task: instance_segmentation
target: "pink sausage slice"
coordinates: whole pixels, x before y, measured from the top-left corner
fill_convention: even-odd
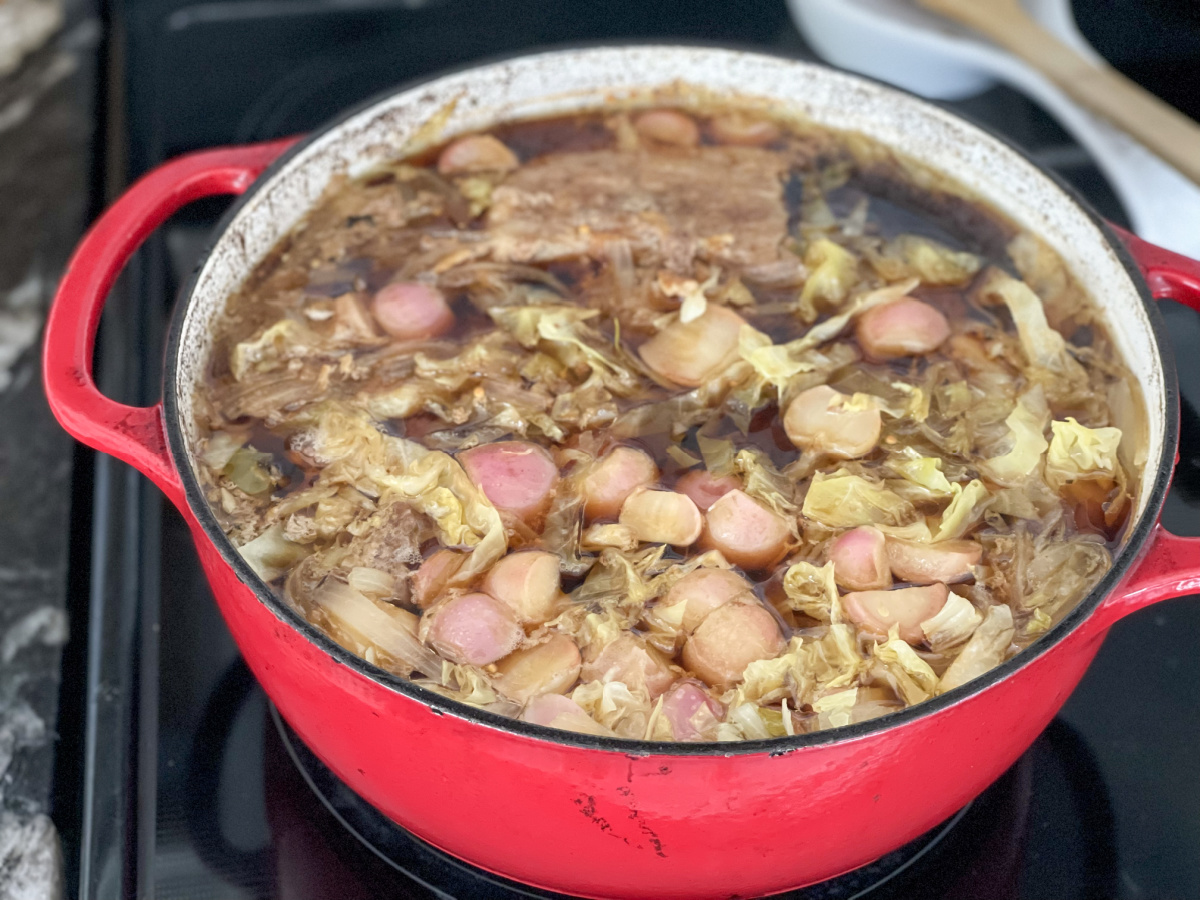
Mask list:
[[[720,498],[731,491],[741,487],[741,483],[737,477],[730,475],[717,477],[705,470],[697,469],[686,472],[677,480],[675,490],[691,498],[701,511],[705,512]]]
[[[686,114],[670,109],[658,109],[643,113],[635,119],[634,126],[640,135],[658,143],[687,147],[695,147],[699,142],[699,130],[694,120]]]
[[[549,454],[538,445],[520,441],[507,441],[481,445],[459,454],[458,459],[469,477],[483,492],[497,509],[508,511],[527,523],[534,523],[545,513],[551,502],[558,482],[558,470]]]
[[[635,690],[644,687],[652,700],[667,690],[675,679],[675,673],[671,671],[668,660],[662,653],[635,635],[626,633],[605,646],[593,661],[584,664],[581,671],[582,681],[618,681]]]
[[[722,704],[711,698],[698,684],[691,682],[681,682],[665,695],[661,712],[671,727],[672,733],[676,741],[702,741],[715,739],[718,724],[723,720],[725,712]]]
[[[885,639],[892,626],[898,626],[900,639],[912,644],[919,644],[926,639],[920,624],[936,615],[944,606],[949,594],[948,588],[943,584],[939,583],[927,586],[903,588],[885,591],[869,591],[849,593],[841,598],[846,614],[861,629],[881,639]]]
[[[483,593],[470,593],[446,601],[428,612],[433,621],[426,637],[427,643],[442,656],[454,662],[482,666],[505,657],[514,650],[524,637],[524,632],[506,605]]]
[[[374,296],[371,306],[373,315],[380,326],[391,336],[403,340],[418,340],[436,337],[450,330],[455,322],[454,316],[443,295],[437,288],[417,282],[393,282],[380,289]]]
[[[725,687],[741,681],[746,666],[755,661],[776,657],[784,648],[785,642],[775,618],[757,602],[735,599],[712,611],[688,639],[684,647],[682,657],[684,665],[711,686]]]
[[[581,491],[585,504],[585,513],[588,518],[615,518],[619,515],[623,502],[637,489],[650,486],[658,480],[659,470],[651,457],[642,450],[619,445],[591,466],[581,482]]]
[[[700,317],[687,323],[677,320],[669,323],[640,347],[638,352],[645,364],[658,376],[673,383],[690,387],[696,387],[719,375],[739,357],[737,351],[741,326],[746,324],[742,317],[727,308],[710,303]]]
[[[519,159],[506,145],[491,135],[472,135],[458,139],[446,147],[439,156],[437,166],[439,173],[446,175],[455,175],[485,172],[507,172],[519,167]]]
[[[973,567],[979,563],[983,548],[976,542],[968,540],[950,540],[932,544],[921,544],[890,538],[886,542],[886,555],[892,572],[899,581],[917,584],[931,584],[936,582],[951,583],[962,580],[972,575]]]
[[[540,550],[528,550],[508,554],[497,561],[487,573],[482,584],[483,591],[508,606],[521,623],[542,623],[555,616],[561,598],[559,558],[555,554]]]
[[[741,490],[735,489],[725,494],[710,507],[705,516],[704,545],[721,552],[729,562],[746,569],[761,569],[771,566],[786,555],[790,534],[787,524],[779,515],[763,506]]]
[[[856,327],[856,338],[867,356],[876,360],[928,354],[937,349],[950,335],[950,326],[945,316],[934,307],[909,297],[904,297],[888,304],[870,309],[859,318]]]
[[[458,551],[443,548],[436,551],[423,561],[411,579],[411,594],[414,603],[421,609],[428,609],[439,600],[449,581],[457,572],[465,560],[467,555]]]
[[[839,586],[852,591],[882,590],[890,586],[892,582],[885,537],[879,530],[871,526],[860,526],[842,534],[829,546],[828,557],[834,565],[835,581]]]
[[[752,587],[746,579],[732,570],[715,568],[699,568],[685,575],[670,588],[661,602],[663,607],[671,607],[678,603],[684,603],[681,626],[685,633],[691,634],[712,611],[737,597],[752,594]]]
[[[768,119],[756,118],[735,112],[714,117],[709,123],[709,134],[720,143],[747,146],[760,146],[778,139],[780,135],[780,128]]]

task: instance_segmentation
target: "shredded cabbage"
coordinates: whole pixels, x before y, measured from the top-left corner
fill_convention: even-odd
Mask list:
[[[814,474],[802,508],[803,515],[831,528],[848,528],[863,525],[905,525],[915,516],[913,505],[885,487],[874,483],[860,476],[841,470],[831,476],[820,472]]]
[[[818,312],[818,304],[835,307],[843,302],[858,279],[858,263],[856,257],[841,246],[826,238],[819,238],[810,244],[804,253],[804,264],[809,270],[809,275],[803,286],[798,302],[798,311],[804,321],[810,322],[816,319]]]
[[[931,648],[935,653],[944,653],[957,647],[968,640],[983,619],[982,614],[965,598],[951,590],[944,606],[936,615],[921,623],[921,627]]]
[[[998,665],[1007,658],[1015,632],[1012,610],[1006,604],[989,607],[982,622],[975,630],[971,637],[937,683],[936,692],[940,694],[966,683]]]
[[[908,705],[921,702],[932,696],[938,684],[938,678],[932,667],[919,656],[908,643],[896,637],[892,637],[886,642],[875,646],[872,654],[879,674]]]
[[[870,263],[882,276],[892,281],[914,276],[919,277],[923,284],[938,285],[957,285],[965,283],[978,271],[981,265],[980,258],[971,253],[953,250],[929,238],[912,234],[901,234],[889,241],[883,248],[882,253],[868,256]]]
[[[304,545],[290,541],[285,537],[283,525],[278,523],[268,528],[255,538],[239,547],[239,552],[255,573],[265,582],[273,581],[308,554],[308,550]]]
[[[982,482],[976,479],[971,481],[964,487],[956,483],[951,484],[951,501],[944,510],[933,541],[951,540],[963,537],[983,515],[989,492]]]
[[[1115,427],[1089,428],[1080,424],[1071,416],[1064,421],[1052,421],[1050,425],[1053,433],[1047,456],[1045,473],[1047,483],[1057,491],[1065,484],[1079,479],[1114,478],[1117,466],[1117,451],[1122,435],[1121,430]]]
[[[1042,456],[1049,445],[1044,436],[1045,427],[1050,417],[1044,394],[1040,386],[1035,386],[1022,394],[1018,399],[1017,405],[1005,421],[1013,442],[1011,449],[1006,453],[987,460],[982,464],[989,477],[1005,486],[1018,485],[1037,472],[1042,460]]]
[[[784,576],[783,583],[788,608],[823,622],[842,622],[842,611],[835,579],[834,565],[831,561],[820,567],[802,560],[790,566]]]
[[[632,690],[620,681],[592,681],[580,685],[571,693],[571,698],[594,720],[617,735],[635,739],[643,739],[650,724],[652,704],[644,692]]]

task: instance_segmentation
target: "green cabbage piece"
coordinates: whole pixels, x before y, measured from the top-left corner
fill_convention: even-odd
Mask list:
[[[913,520],[915,513],[912,504],[887,488],[844,470],[840,470],[832,475],[819,472],[814,475],[802,507],[803,515],[830,528],[850,528],[862,525],[905,525]]]
[[[1013,278],[997,269],[991,268],[980,290],[984,298],[1000,298],[1008,308],[1016,327],[1020,343],[1030,364],[1073,381],[1080,380],[1086,383],[1087,376],[1081,365],[1070,355],[1065,339],[1047,321],[1042,300],[1025,282]]]
[[[1011,649],[1015,630],[1012,612],[1008,606],[1003,604],[989,607],[981,623],[937,683],[936,692],[940,694],[966,683],[998,665],[1007,658]]]
[[[746,448],[739,451],[735,458],[735,469],[742,477],[742,491],[783,518],[796,535],[796,517],[799,510],[794,499],[795,485],[777,469],[768,455],[757,448]]]
[[[789,344],[774,344],[770,337],[749,325],[744,325],[740,328],[738,349],[741,358],[751,366],[754,372],[763,383],[772,385],[781,393],[797,375],[812,371],[816,367],[803,355],[803,348],[798,350]]]
[[[965,597],[951,591],[944,606],[936,615],[921,623],[921,627],[932,650],[937,653],[945,653],[967,642],[984,617]]]
[[[1047,455],[1045,473],[1047,483],[1056,490],[1070,482],[1084,479],[1115,478],[1118,464],[1117,451],[1122,435],[1121,429],[1114,427],[1089,428],[1080,424],[1071,416],[1064,421],[1054,421],[1050,423],[1053,434]]]
[[[856,256],[827,238],[818,238],[805,249],[804,262],[810,271],[798,299],[798,311],[802,319],[807,322],[815,320],[818,314],[818,304],[828,307],[837,307],[843,302],[858,279],[858,262]]]
[[[829,562],[820,567],[802,560],[790,566],[784,576],[783,583],[788,608],[823,622],[842,622],[842,611],[835,579],[834,563]]]
[[[619,736],[639,740],[648,738],[651,724],[652,703],[644,692],[632,690],[620,681],[594,681],[578,685],[570,696],[592,719]]]
[[[299,320],[285,318],[275,322],[254,338],[236,344],[230,353],[230,369],[236,381],[243,381],[249,374],[268,372],[285,364],[289,359],[304,358],[317,354],[321,347],[321,337]]]
[[[938,683],[937,675],[929,664],[918,655],[909,644],[893,635],[885,643],[875,645],[872,654],[875,665],[873,671],[890,685],[897,695],[910,705],[924,701],[933,695]]]
[[[277,579],[294,564],[309,554],[306,546],[286,540],[283,524],[277,523],[268,528],[255,538],[239,547],[239,552],[255,573],[266,583]]]
[[[951,501],[944,511],[933,540],[938,541],[962,538],[978,521],[985,511],[985,503],[989,497],[989,492],[982,482],[978,479],[970,481],[965,487],[956,483],[951,484]]]
[[[872,267],[887,280],[892,281],[914,276],[920,278],[922,283],[932,285],[961,285],[971,279],[981,266],[981,259],[970,252],[956,251],[927,237],[910,234],[901,234],[886,243],[880,253],[870,254],[868,259]]]
[[[1017,405],[1005,421],[1013,441],[1011,449],[1007,453],[985,460],[981,466],[992,479],[1004,486],[1019,485],[1038,472],[1043,456],[1049,445],[1044,436],[1045,427],[1051,416],[1041,386],[1035,386],[1019,396]]]
[[[452,581],[463,585],[490,567],[507,550],[507,540],[500,514],[452,456],[443,452],[429,450],[414,441],[383,435],[364,414],[325,407],[307,441],[314,455],[327,463],[318,477],[317,485],[346,484],[380,500],[381,505],[400,500],[433,520],[443,545],[473,548],[471,553]]]
[[[1068,541],[1049,541],[1041,546],[1025,568],[1020,605],[1026,609],[1040,609],[1052,617],[1067,605],[1081,599],[1111,567],[1111,555],[1105,546],[1097,540],[1082,536]]]
[[[943,461],[936,457],[926,457],[913,455],[906,458],[888,462],[889,468],[908,482],[920,488],[934,498],[950,497],[956,493],[942,470]]]

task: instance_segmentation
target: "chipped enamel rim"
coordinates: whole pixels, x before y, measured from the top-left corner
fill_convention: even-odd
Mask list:
[[[295,145],[272,164],[222,218],[213,246],[180,294],[167,347],[164,407],[171,455],[184,483],[189,506],[224,559],[265,606],[333,658],[380,685],[437,710],[485,727],[582,749],[676,756],[786,754],[803,748],[855,740],[935,714],[993,686],[1055,647],[1084,622],[1136,562],[1155,523],[1170,479],[1178,424],[1175,370],[1162,319],[1135,264],[1115,234],[1072,190],[999,138],[949,112],[895,88],[812,63],[717,47],[641,45],[558,50],[513,58],[433,78],[368,101]],[[246,276],[317,201],[333,176],[361,174],[383,163],[503,121],[594,110],[603,106],[644,106],[658,101],[684,106],[736,101],[778,116],[800,118],[836,130],[859,132],[951,178],[1051,247],[1102,309],[1113,337],[1142,390],[1149,432],[1135,522],[1107,575],[1049,632],[1006,662],[962,686],[914,706],[859,724],[788,737],[730,743],[687,744],[597,737],[528,724],[453,701],[374,666],[347,651],[286,606],[252,571],[221,529],[204,498],[191,450],[198,438],[191,404],[213,342],[211,324]]]

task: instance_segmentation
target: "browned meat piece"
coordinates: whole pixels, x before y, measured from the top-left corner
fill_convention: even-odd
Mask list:
[[[410,568],[414,569],[422,563],[421,542],[433,534],[429,520],[402,503],[394,503],[382,513],[382,521],[351,541],[349,550],[341,560],[341,567],[347,570],[356,566],[364,566],[381,570],[393,575],[401,583],[407,582]]]
[[[781,189],[787,164],[780,155],[752,147],[704,147],[688,154],[629,153],[610,149],[538,158],[516,171],[495,191],[488,219],[493,257],[501,261],[538,263],[579,256],[602,257],[607,240],[626,239],[639,261],[660,260],[675,271],[689,271],[694,256],[721,265],[743,267],[776,262],[788,220]]]

